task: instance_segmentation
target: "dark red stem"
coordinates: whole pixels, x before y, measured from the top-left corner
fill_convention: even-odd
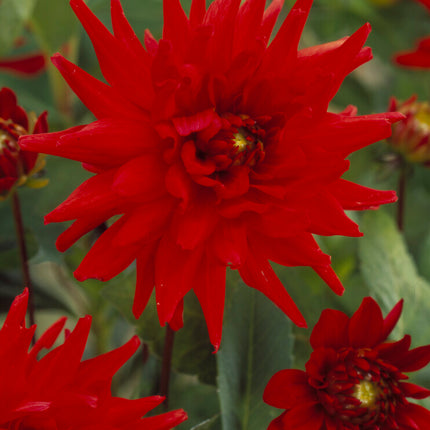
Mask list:
[[[25,239],[24,229],[21,211],[21,207],[17,192],[18,191],[13,192],[11,197],[12,201],[12,208],[18,245],[19,252],[24,285],[28,290],[29,294],[28,301],[28,314],[30,326],[35,324],[34,290],[31,281],[29,270],[27,249]],[[35,335],[33,338],[33,343],[35,340]]]
[[[173,352],[174,338],[175,331],[167,324],[166,328],[164,349],[163,354],[161,374],[160,383],[160,394],[166,398],[163,404],[166,410],[168,408],[169,394],[169,388],[171,369],[172,356]]]

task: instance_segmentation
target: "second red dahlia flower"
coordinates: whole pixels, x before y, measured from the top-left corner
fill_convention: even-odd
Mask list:
[[[186,419],[186,414],[182,409],[144,418],[141,417],[164,401],[164,397],[155,396],[132,400],[111,396],[111,379],[124,363],[133,355],[140,343],[136,336],[120,348],[88,360],[81,361],[91,326],[91,320],[89,316],[80,319],[72,332],[66,331],[66,338],[63,343],[39,358],[38,357],[42,350],[51,348],[64,327],[66,318],[62,318],[49,328],[29,350],[36,326],[26,328],[25,321],[28,297],[28,289],[15,298],[3,326],[0,330],[0,430],[170,430]]]
[[[275,374],[269,382],[263,396],[265,403],[286,410],[269,425],[269,430],[430,430],[430,411],[414,403],[410,403],[406,398],[421,399],[430,396],[430,390],[405,381],[409,378],[404,374],[418,370],[426,366],[430,361],[430,345],[410,349],[411,339],[409,335],[396,342],[386,342],[387,338],[399,319],[403,302],[398,303],[384,319],[377,303],[368,296],[351,318],[342,312],[330,309],[324,310],[312,333],[310,341],[314,351],[306,365],[306,371],[291,369],[283,370]]]
[[[310,266],[340,295],[344,288],[330,266],[330,257],[321,251],[312,234],[360,236],[357,225],[345,215],[344,210],[375,208],[395,200],[394,192],[372,190],[340,178],[350,165],[346,158],[352,152],[390,135],[390,125],[402,116],[396,113],[356,116],[328,113],[326,108],[347,74],[371,58],[370,49],[362,47],[371,28],[366,24],[350,37],[320,46],[298,50],[299,39],[311,6],[311,0],[298,0],[272,42],[268,43],[283,0],[274,0],[265,11],[265,0],[216,0],[206,9],[205,0],[193,0],[189,18],[177,0],[164,0],[164,27],[162,39],[157,41],[146,31],[144,47],[133,32],[123,13],[119,0],[111,0],[113,34],[99,21],[82,0],[72,0],[71,5],[91,39],[107,84],[97,80],[59,55],[53,56],[53,61],[71,87],[97,118],[95,122],[61,132],[21,138],[22,147],[81,161],[94,176],[77,188],[67,200],[46,217],[46,222],[76,221],[58,238],[57,247],[63,251],[96,226],[114,216],[121,215],[96,242],[75,272],[76,279],[97,278],[103,280],[111,279],[136,259],[137,279],[134,312],[139,317],[155,287],[160,324],[180,328],[183,298],[192,289],[197,295],[205,315],[212,344],[217,348],[220,344],[224,304],[226,267],[237,268],[246,284],[261,291],[275,303],[298,325],[305,326],[304,319],[270,266],[269,260],[287,266]]]

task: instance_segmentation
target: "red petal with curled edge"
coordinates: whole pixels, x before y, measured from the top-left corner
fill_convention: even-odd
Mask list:
[[[24,326],[25,328],[25,318],[27,310],[28,298],[29,295],[28,288],[25,288],[24,291],[15,298],[11,305],[3,326],[2,331],[5,331],[11,329],[15,329],[15,327]]]
[[[211,342],[217,352],[221,342],[223,317],[224,311],[226,272],[226,266],[217,262],[211,254],[206,253],[200,266],[193,289],[198,299],[204,314]]]
[[[358,309],[350,319],[349,330],[349,335],[350,345],[357,348],[366,347],[373,347],[380,341],[383,328],[383,318],[381,310],[375,300],[370,297],[365,297]]]
[[[55,342],[63,328],[67,320],[67,317],[62,317],[47,329],[37,341],[31,349],[29,355],[29,361],[36,360],[38,353],[43,349],[47,349],[51,348],[54,342]]]
[[[403,356],[396,360],[397,367],[403,372],[412,372],[420,369],[426,366],[430,361],[430,345],[426,345],[421,347],[415,348],[405,353]]]
[[[340,179],[328,186],[328,190],[339,202],[345,210],[354,210],[377,209],[382,204],[391,203],[397,201],[397,197],[395,191],[384,191],[376,190],[356,184],[352,182]]]
[[[348,330],[349,317],[343,312],[331,309],[326,309],[322,311],[321,315],[312,332],[310,338],[310,343],[313,349],[321,348],[332,348],[336,350],[349,345]]]
[[[89,278],[98,279],[104,281],[111,279],[127,268],[136,258],[143,245],[140,243],[120,247],[115,245],[117,235],[124,223],[124,218],[121,218],[106,230],[97,240],[90,250],[86,255],[74,273],[75,278],[81,282]]]
[[[315,402],[316,396],[314,389],[307,382],[308,377],[305,371],[293,369],[286,369],[278,372],[270,379],[264,391],[263,398],[264,402],[277,408],[284,409],[290,409],[299,404],[310,403]]]
[[[242,278],[247,285],[258,290],[268,297],[273,302],[299,327],[306,327],[306,322],[296,305],[278,278],[267,260],[259,254],[258,248],[253,247],[249,249],[247,259],[239,266],[239,272]]]
[[[403,299],[401,299],[394,307],[385,318],[383,322],[383,330],[381,334],[381,338],[380,341],[385,341],[389,334],[390,334],[394,327],[397,323],[401,315],[403,304]]]
[[[400,388],[403,392],[403,394],[407,397],[411,397],[417,399],[422,399],[430,396],[430,390],[427,389],[418,385],[411,383],[404,382],[400,382]]]

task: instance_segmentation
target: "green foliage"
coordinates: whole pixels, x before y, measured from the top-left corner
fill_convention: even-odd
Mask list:
[[[276,415],[277,411],[265,404],[262,399],[263,390],[271,376],[277,371],[291,366],[292,361],[293,339],[291,329],[291,323],[282,312],[260,293],[245,287],[241,281],[236,282],[234,287],[229,289],[223,329],[223,337],[221,349],[217,354],[218,380],[222,426],[223,430],[236,430],[240,429],[257,430],[265,428]]]

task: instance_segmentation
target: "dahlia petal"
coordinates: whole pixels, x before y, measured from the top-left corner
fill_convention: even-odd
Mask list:
[[[322,406],[315,400],[314,404],[302,404],[297,406],[289,411],[283,416],[283,421],[285,427],[290,429],[299,430],[313,430],[320,429],[324,421],[325,413]]]
[[[348,327],[349,317],[345,314],[343,312],[331,309],[326,309],[322,311],[321,315],[312,332],[310,338],[310,343],[313,349],[321,348],[328,348],[339,349],[344,346],[348,345]]]
[[[210,179],[205,176],[212,174],[216,168],[216,163],[209,159],[207,160],[201,160],[197,155],[197,150],[193,141],[188,141],[183,144],[181,151],[181,157],[183,161],[185,167],[188,173],[193,176],[203,176],[204,179]]]
[[[346,216],[342,207],[338,201],[329,193],[325,191],[321,191],[319,194],[313,197],[311,202],[307,202],[308,213],[310,224],[308,230],[315,234],[327,236],[335,235],[339,235],[355,237],[359,237],[363,235],[359,230],[358,225],[351,220]]]
[[[295,405],[312,403],[316,401],[316,397],[315,392],[312,387],[308,384],[306,372],[294,369],[286,369],[278,372],[270,379],[263,393],[263,399],[265,403],[280,409],[290,409],[295,407]]]
[[[410,335],[405,335],[402,339],[396,342],[387,342],[382,344],[377,347],[380,357],[393,364],[399,368],[399,361],[408,351],[411,344],[411,339]]]
[[[30,402],[31,401],[27,402],[23,405],[16,408],[15,408],[14,412],[18,413],[23,412],[41,412],[45,411],[49,409],[52,403],[52,401],[34,401]]]
[[[93,214],[98,215],[105,212],[110,213],[114,207],[122,203],[118,195],[112,191],[112,185],[115,175],[115,170],[111,170],[89,178],[84,182],[61,204],[49,214],[45,216],[45,223],[64,221],[76,219],[76,218],[88,216],[88,207],[92,207]]]
[[[115,176],[113,184],[113,189],[120,195],[127,197],[138,197],[147,201],[162,197],[166,193],[164,184],[166,167],[161,157],[157,154],[147,154],[139,157],[132,158],[131,160],[121,166]]]
[[[396,202],[397,198],[395,191],[384,191],[376,190],[356,184],[352,182],[340,179],[330,184],[328,190],[339,202],[345,210],[354,210],[377,209],[382,204]]]
[[[116,215],[116,211],[104,211],[99,214],[94,213],[88,216],[81,217],[75,221],[72,225],[59,235],[56,241],[56,246],[58,251],[63,252],[65,251],[76,242],[79,238],[93,230],[102,224],[112,216]]]
[[[47,115],[48,115],[47,111],[44,111],[38,117],[33,129],[33,134],[43,133],[48,131]]]
[[[149,429],[154,430],[169,430],[175,427],[187,419],[187,414],[181,409],[164,413],[159,415],[148,417],[144,417],[139,424],[134,426],[135,430],[145,430]]]
[[[338,295],[342,295],[344,292],[344,288],[341,282],[334,271],[331,266],[327,265],[328,266],[312,266],[312,268],[324,281],[332,290],[334,292]]]
[[[219,118],[213,109],[207,109],[190,116],[178,117],[173,118],[172,120],[176,130],[180,136],[188,136],[194,132],[200,131],[206,128],[214,121]]]
[[[287,413],[285,411],[283,414],[271,421],[267,430],[284,430],[284,425],[282,420],[284,415]]]
[[[115,37],[119,40],[132,52],[138,57],[145,59],[145,62],[149,61],[149,56],[142,45],[139,39],[130,25],[125,16],[123,9],[121,5],[120,0],[111,0],[111,12],[112,26],[114,33]]]
[[[155,258],[155,279],[157,310],[159,316],[160,324],[163,325],[171,320],[180,301],[188,293],[192,286],[196,281],[195,276],[202,258],[202,251],[201,247],[191,250],[184,250],[166,233],[161,240],[158,247]]]
[[[170,198],[164,198],[139,206],[135,208],[124,216],[124,223],[115,239],[115,244],[119,246],[126,246],[138,242],[142,244],[153,242],[162,236],[167,227],[167,223],[172,214],[172,210],[176,200]]]
[[[70,4],[75,13],[92,41],[103,75],[109,83],[120,91],[124,91],[128,96],[136,105],[145,109],[149,109],[153,93],[149,69],[141,57],[137,57],[128,51],[120,41],[116,39],[90,10],[82,0],[71,0]]]
[[[155,283],[154,254],[155,247],[154,244],[148,244],[141,250],[136,259],[136,271],[137,275],[135,292],[132,310],[136,319],[140,317],[146,306],[151,296]]]
[[[90,359],[86,360],[80,364],[79,369],[76,375],[74,375],[75,383],[83,389],[90,391],[102,381],[110,381],[117,372],[124,364],[137,350],[140,345],[140,341],[137,336],[133,336],[130,340],[120,347],[108,352]]]
[[[294,5],[267,50],[261,65],[260,73],[269,72],[275,70],[281,71],[287,67],[291,67],[297,57],[297,50],[300,38],[306,21],[312,4],[312,0],[298,0]]]
[[[405,396],[410,397],[417,399],[422,399],[427,397],[430,396],[430,390],[415,384],[404,382],[400,382],[400,387],[403,392]]]
[[[190,25],[187,17],[181,5],[179,0],[163,0],[164,25],[163,30],[163,39],[170,40],[175,51],[184,52],[188,44]]]
[[[394,61],[398,64],[405,66],[411,67],[422,68],[430,68],[430,48],[426,45],[430,44],[430,37],[419,40],[416,50],[399,54],[394,57]]]
[[[43,348],[50,349],[58,337],[64,326],[67,319],[66,317],[62,317],[47,329],[37,341],[31,349],[29,356],[30,361],[37,358],[37,355]]]
[[[120,427],[120,428],[128,423],[134,428],[135,421],[140,419],[144,415],[159,405],[164,401],[164,397],[160,396],[152,396],[139,399],[131,400],[116,397],[110,398],[109,417],[108,415],[109,422],[113,425]]]
[[[201,24],[202,24],[206,11],[206,1],[204,0],[193,0],[191,5],[190,14],[190,23],[192,27],[196,27]]]
[[[124,224],[124,218],[120,218],[101,235],[86,255],[74,273],[75,278],[81,282],[90,278],[106,281],[112,278],[124,270],[135,260],[138,253],[143,245],[139,243],[121,247],[115,245],[116,240],[116,236]]]
[[[51,57],[51,61],[60,72],[70,87],[77,95],[84,105],[99,119],[112,116],[132,118],[138,119],[142,117],[143,112],[120,95],[120,92],[93,77],[83,70],[63,57],[59,54],[55,54]]]
[[[213,203],[212,199],[208,199],[201,195],[201,198],[197,198],[183,213],[176,214],[173,220],[172,227],[173,234],[175,235],[176,243],[184,249],[193,249],[207,239],[213,231],[219,218],[218,214],[213,209]]]
[[[203,259],[203,263],[199,271],[198,280],[194,285],[194,291],[202,308],[205,318],[211,343],[215,348],[214,352],[218,351],[221,341],[225,296],[225,292],[226,266],[220,264],[212,257],[207,252]]]
[[[259,32],[260,36],[266,45],[268,43],[277,19],[282,8],[285,0],[273,0],[265,11],[263,17],[261,27]]]
[[[382,332],[380,341],[385,341],[389,334],[390,334],[394,327],[397,323],[401,315],[403,304],[403,299],[401,299],[387,315],[384,320],[383,323],[383,330]]]
[[[28,288],[25,288],[23,292],[16,297],[10,307],[10,309],[6,317],[2,330],[6,330],[14,328],[18,326],[25,326],[25,318],[27,310],[28,298],[29,295]]]
[[[203,23],[212,25],[214,30],[208,54],[210,61],[210,67],[214,73],[221,73],[228,69],[232,58],[232,53],[236,18],[240,6],[241,0],[215,0],[209,7],[205,15]]]
[[[184,303],[184,299],[180,300],[175,310],[171,319],[168,323],[171,329],[175,331],[176,331],[182,328],[184,324],[183,317]]]
[[[308,233],[287,237],[271,237],[260,235],[256,233],[252,237],[261,254],[266,258],[278,264],[289,266],[325,266],[330,264],[330,257],[322,252],[312,235]]]
[[[401,408],[403,415],[413,420],[416,425],[416,428],[420,430],[430,430],[430,411],[422,406],[415,404],[409,403],[405,408]]]
[[[88,337],[91,324],[91,317],[87,316],[83,318],[80,318],[74,329],[67,338],[64,344],[48,353],[44,358],[43,367],[40,361],[38,366],[33,368],[32,374],[34,383],[33,388],[37,393],[43,386],[45,392],[56,393],[60,391],[74,380],[79,367]],[[44,387],[47,381],[51,381],[49,387]],[[49,360],[45,359],[49,356]]]
[[[352,346],[357,348],[364,347],[373,347],[379,342],[383,328],[383,318],[381,310],[375,300],[370,297],[365,297],[358,309],[350,319],[349,330],[349,339]]]
[[[274,272],[267,260],[260,256],[257,249],[250,249],[247,258],[239,267],[239,272],[242,278],[247,285],[258,290],[268,297],[273,302],[299,327],[306,327],[306,322],[292,299]]]
[[[174,163],[169,169],[166,175],[165,179],[166,187],[169,193],[173,196],[178,198],[182,200],[181,207],[186,208],[190,201],[194,191],[192,181],[186,171],[182,163]]]
[[[430,361],[430,345],[426,345],[421,347],[415,348],[407,352],[401,357],[396,361],[399,368],[402,372],[412,372],[420,369],[426,366]]]
[[[233,56],[248,49],[252,48],[254,42],[257,34],[255,30],[260,27],[263,16],[266,0],[248,0],[241,5],[237,17],[235,29],[234,42]]]

